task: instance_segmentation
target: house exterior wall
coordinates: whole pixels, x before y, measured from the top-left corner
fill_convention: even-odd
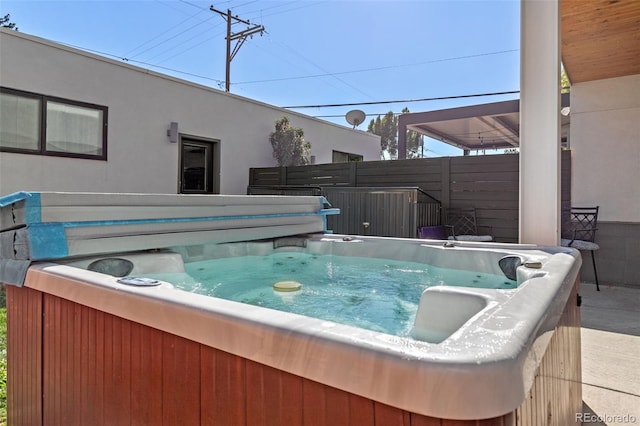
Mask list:
[[[600,206],[596,241],[601,248],[595,253],[600,285],[619,284],[636,287],[640,282],[640,270],[637,266],[637,259],[640,252],[640,169],[640,74],[574,84],[571,88],[571,118],[570,141],[572,153],[572,203],[576,206]],[[594,275],[589,253],[585,252],[582,273],[584,280],[594,282]]]
[[[248,168],[275,166],[268,135],[274,131],[274,122],[285,115],[289,117],[291,124],[304,130],[306,139],[312,142],[312,151],[317,163],[331,163],[333,150],[362,155],[366,161],[379,159],[379,137],[221,91],[136,67],[13,31],[2,30],[0,34],[0,86],[99,105],[108,106],[108,151],[105,161],[0,152],[0,195],[20,190],[170,193],[178,192],[179,144],[170,142],[166,132],[172,122],[177,122],[180,134],[220,142],[220,192],[227,194],[245,194],[248,182]]]
[[[599,220],[611,222],[640,222],[640,190],[638,186],[640,179],[640,74],[616,78],[574,84],[571,88],[571,128],[570,141],[573,154],[572,198],[574,205],[601,205]]]

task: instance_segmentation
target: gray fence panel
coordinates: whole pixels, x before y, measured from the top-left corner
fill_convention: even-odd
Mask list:
[[[326,164],[295,167],[250,169],[250,185],[318,185],[324,188],[331,186],[374,187],[418,187],[440,202],[443,207],[476,207],[478,223],[481,227],[490,228],[497,242],[517,242],[519,217],[519,154],[499,154],[497,155],[450,157],[405,160]],[[571,151],[561,151],[561,207],[566,208],[571,206]],[[432,223],[439,223],[439,212],[428,211],[433,207],[416,207],[418,225],[427,226]],[[384,203],[377,206],[386,211]],[[274,183],[276,176],[281,179]]]

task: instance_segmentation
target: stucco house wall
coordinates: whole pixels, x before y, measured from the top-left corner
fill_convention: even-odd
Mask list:
[[[640,222],[640,74],[623,77],[579,83],[571,86],[571,148],[573,152],[573,203],[577,205],[601,205],[602,212],[600,218],[604,221],[631,222]]]
[[[331,163],[333,150],[362,155],[365,160],[379,160],[379,137],[371,134],[317,119],[225,92],[133,66],[21,33],[2,29],[0,33],[0,86],[104,106],[108,106],[108,160],[104,161],[0,152],[0,195],[20,190],[170,193],[178,193],[179,144],[170,142],[166,132],[172,122],[177,122],[179,134],[219,141],[220,153],[220,192],[226,194],[245,194],[250,168],[276,166],[268,136],[274,129],[275,121],[285,115],[289,117],[291,124],[304,129],[306,139],[312,142],[312,154],[318,163]]]
[[[571,86],[571,120],[570,137],[572,153],[572,202],[574,206],[600,206],[599,223],[596,239],[601,248],[596,255],[598,259],[598,274],[602,283],[619,283],[636,286],[640,281],[640,269],[637,265],[637,259],[640,254],[640,74],[622,77],[578,83]],[[586,259],[582,269],[587,279],[591,279],[592,267]]]

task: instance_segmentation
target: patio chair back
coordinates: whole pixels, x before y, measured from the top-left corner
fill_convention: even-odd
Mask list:
[[[478,235],[477,226],[477,222],[475,208],[459,208],[457,209],[447,209],[446,216],[446,225],[453,228],[453,233],[456,235]]]
[[[599,205],[594,207],[571,207],[571,209],[563,213],[563,217],[562,238],[570,240],[578,240],[590,242],[594,242],[597,229],[597,222],[599,209]]]
[[[571,207],[571,209],[562,212],[562,218],[561,245],[567,247],[572,247],[584,251],[589,251],[591,255],[596,285],[596,289],[600,291],[595,258],[595,251],[599,249],[599,245],[595,243],[595,236],[597,229],[597,223],[599,206],[593,207]]]
[[[445,226],[450,234],[449,239],[459,240],[480,241],[492,241],[493,237],[490,235],[479,235],[476,214],[476,209],[472,207],[470,208],[450,208],[446,209],[445,220]]]

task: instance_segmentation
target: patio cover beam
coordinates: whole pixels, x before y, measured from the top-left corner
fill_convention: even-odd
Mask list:
[[[497,122],[498,122],[502,129],[500,129],[504,135],[508,137],[511,141],[512,146],[517,147],[519,146],[519,130],[513,128],[513,126],[506,120],[499,116],[492,118]]]
[[[419,127],[415,127],[410,125],[405,127],[405,135],[407,129],[412,130],[425,135],[457,147],[461,149],[467,150],[472,149],[466,145],[465,142],[450,135],[439,132],[426,125],[422,125]]]
[[[499,119],[499,117],[488,117],[481,116],[475,118],[480,121],[484,124],[505,137],[508,141],[511,146],[518,146],[519,139],[519,135],[517,133],[514,135],[512,130],[508,124],[503,124]]]

